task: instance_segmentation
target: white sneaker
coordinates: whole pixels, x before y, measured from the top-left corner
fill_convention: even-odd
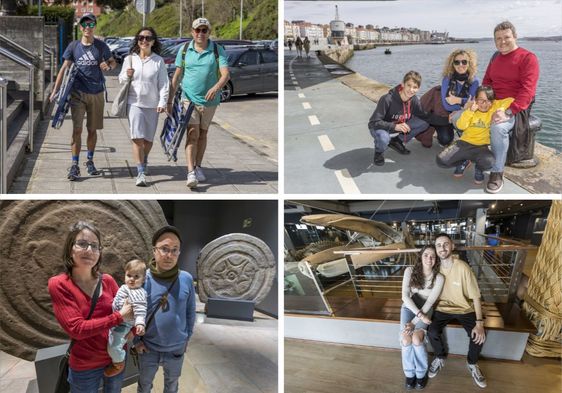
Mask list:
[[[198,184],[198,180],[196,176],[195,171],[192,171],[188,173],[187,178],[187,187],[192,188],[196,188]]]
[[[486,380],[482,373],[477,364],[472,365],[467,363],[467,366],[469,370],[470,371],[474,381],[480,388],[486,388],[487,386]]]
[[[144,172],[139,172],[137,177],[136,180],[136,186],[141,187],[145,187],[147,186]]]
[[[196,166],[194,170],[196,177],[198,182],[202,182],[206,181],[206,178],[203,172],[201,167],[197,166]]]
[[[441,368],[443,368],[446,360],[436,357],[432,362],[429,368],[428,373],[429,378],[433,378],[437,375]]]

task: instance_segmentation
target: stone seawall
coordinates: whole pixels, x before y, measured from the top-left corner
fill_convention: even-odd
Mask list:
[[[352,47],[337,47],[333,48],[329,48],[322,51],[324,54],[336,62],[341,64],[345,64],[353,55],[354,51]]]

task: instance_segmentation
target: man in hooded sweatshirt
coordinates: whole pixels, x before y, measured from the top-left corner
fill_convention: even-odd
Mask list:
[[[423,111],[419,99],[416,95],[421,85],[421,75],[415,71],[409,71],[403,78],[402,83],[389,91],[390,92],[380,98],[376,108],[369,121],[368,126],[371,134],[374,139],[375,147],[374,164],[380,166],[384,165],[384,151],[389,147],[404,155],[411,154],[404,144],[423,132],[429,127],[429,123],[436,125],[448,125],[448,119]],[[399,133],[391,138],[392,133]]]

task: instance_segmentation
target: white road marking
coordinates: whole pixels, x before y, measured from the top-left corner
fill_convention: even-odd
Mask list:
[[[303,102],[302,104],[304,109],[311,109],[311,107],[310,103],[306,102]]]
[[[340,185],[344,193],[349,194],[359,194],[361,193],[347,169],[343,169],[341,170],[335,170],[335,174]]]
[[[297,85],[294,89],[296,90],[294,91],[299,91],[302,89],[298,86]]]
[[[298,85],[298,81],[293,81],[292,84],[294,85]]]
[[[322,148],[324,152],[335,150],[335,148],[328,136],[329,135],[319,135],[318,138]]]
[[[312,126],[317,125],[321,124],[320,123],[316,115],[310,115],[312,116],[308,116],[309,122],[310,122]]]
[[[296,80],[296,77],[293,75],[291,75],[291,79],[294,80]]]
[[[305,97],[304,93],[299,93],[298,96],[300,98],[305,98]]]

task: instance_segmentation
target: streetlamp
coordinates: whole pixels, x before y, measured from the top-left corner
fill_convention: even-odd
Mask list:
[[[239,39],[242,40],[242,36],[243,18],[243,0],[240,1],[241,6],[240,15],[240,22],[239,35]]]

